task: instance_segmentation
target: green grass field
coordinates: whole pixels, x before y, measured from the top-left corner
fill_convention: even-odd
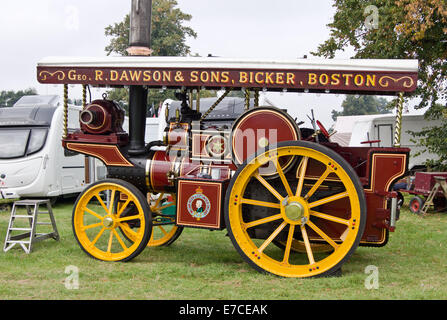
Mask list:
[[[388,246],[381,248],[359,248],[343,268],[343,276],[335,278],[305,279],[286,279],[258,273],[246,264],[235,250],[225,232],[211,232],[206,230],[186,229],[178,240],[171,247],[147,249],[130,263],[105,263],[91,259],[80,249],[73,236],[71,228],[71,212],[74,200],[65,200],[54,207],[58,227],[62,241],[48,240],[35,244],[32,254],[27,255],[20,249],[13,249],[7,253],[0,252],[0,300],[57,299],[125,299],[148,299],[179,300],[226,299],[237,300],[264,299],[268,300],[333,299],[447,299],[447,213],[432,213],[423,218],[410,213],[406,207],[402,210],[396,233],[392,233]],[[365,280],[370,275],[364,272],[368,265],[377,266],[379,273],[379,288],[367,290]],[[70,274],[65,271],[70,265],[79,269],[79,289],[70,290],[65,287],[66,279]],[[10,213],[4,210],[0,215],[0,241],[2,249]]]

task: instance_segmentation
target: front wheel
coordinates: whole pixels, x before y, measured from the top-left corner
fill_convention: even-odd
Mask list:
[[[176,221],[176,194],[166,194],[162,193],[157,195],[153,194],[148,194],[148,200],[153,217],[153,230],[148,246],[152,247],[169,246],[177,240],[183,231],[183,227],[179,227],[175,225]]]
[[[109,179],[99,181],[89,186],[78,198],[74,206],[72,222],[74,235],[81,248],[90,256],[96,259],[104,261],[129,261],[139,255],[147,245],[151,236],[152,226],[152,219],[146,197],[136,187],[129,183],[118,179]],[[132,237],[127,237],[122,231],[124,228]]]
[[[297,141],[280,143],[251,157],[235,174],[227,190],[225,216],[228,233],[233,244],[243,259],[257,270],[285,277],[301,277],[327,276],[337,273],[343,264],[353,253],[358,246],[364,231],[366,220],[366,202],[363,188],[358,177],[350,165],[340,155],[325,147],[311,142]],[[295,167],[285,174],[280,163],[280,158],[292,156],[297,159]],[[267,181],[259,172],[267,166],[275,170],[279,178]],[[302,246],[297,250],[292,250],[297,240]],[[285,246],[281,249],[271,243],[281,243]],[[293,251],[304,251],[304,254],[289,254]],[[325,250],[320,250],[323,244]]]

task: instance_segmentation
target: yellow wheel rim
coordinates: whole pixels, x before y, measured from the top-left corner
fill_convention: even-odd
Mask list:
[[[162,246],[168,243],[176,234],[179,229],[175,224],[176,220],[175,216],[169,216],[163,215],[163,210],[170,208],[176,207],[176,199],[175,195],[162,193],[156,196],[152,194],[148,197],[149,202],[151,211],[154,215],[154,219],[153,228],[150,240],[148,244],[149,247],[155,247]]]
[[[296,145],[288,145],[264,153],[256,157],[240,170],[232,185],[228,207],[228,221],[230,225],[232,240],[255,267],[280,276],[289,277],[309,277],[335,271],[345,257],[349,256],[358,244],[361,233],[361,206],[358,192],[351,178],[341,165],[324,153],[314,149]],[[297,156],[298,160],[296,181],[292,184],[286,177],[277,159],[288,156]],[[246,189],[251,180],[260,183],[275,201],[268,201],[250,199],[245,196]],[[272,210],[276,213],[261,219],[246,221],[243,216],[243,207],[248,205]],[[281,188],[276,188],[259,174],[259,168],[268,165],[275,166],[280,180]],[[268,224],[274,224],[269,236],[261,239],[252,238],[249,231],[253,228],[261,227]],[[292,247],[296,242],[297,233],[302,238],[305,254],[294,260],[290,254]],[[286,235],[285,248],[280,254],[273,252],[271,244],[280,233]],[[343,219],[329,212],[319,212],[315,209],[338,204],[337,208],[340,212],[340,200],[343,204],[344,215]],[[327,181],[331,181],[340,191],[336,193],[316,199],[315,197],[320,190],[327,188]],[[328,223],[338,225],[342,230],[339,237],[331,238],[324,229]],[[327,244],[333,249],[327,254],[320,256],[321,247],[314,244],[322,243],[327,248]],[[308,179],[315,167],[320,168],[320,175],[312,180]]]
[[[80,197],[74,210],[73,221],[73,225],[74,231],[79,243],[86,252],[97,259],[105,261],[121,261],[131,256],[139,247],[144,238],[145,233],[146,219],[141,204],[135,195],[127,188],[118,184],[106,182],[95,185],[85,191]],[[135,207],[133,216],[122,217],[123,212],[131,206]],[[128,222],[138,223],[138,228],[130,229]],[[122,234],[122,230],[131,235],[133,239],[128,239]],[[105,200],[107,193],[109,196],[109,203]],[[119,207],[115,204],[120,201]],[[124,197],[126,201],[120,200]]]
[[[153,217],[153,227],[150,240],[147,246],[150,247],[157,247],[169,244],[173,238],[178,236],[179,231],[180,228],[175,225],[176,221],[176,216],[167,216],[163,214],[163,210],[177,206],[176,205],[176,198],[174,194],[166,194],[162,193],[157,195],[152,194],[148,194],[148,200]],[[134,235],[129,230],[129,228],[123,228],[122,230],[126,237],[134,241]]]

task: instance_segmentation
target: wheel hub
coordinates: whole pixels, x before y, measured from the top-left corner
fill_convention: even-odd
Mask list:
[[[293,202],[285,206],[285,214],[287,218],[293,221],[299,221],[304,217],[305,211],[304,206],[297,202]]]
[[[110,217],[106,217],[105,219],[104,217],[103,223],[104,227],[109,228],[111,228],[114,224],[114,220]]]

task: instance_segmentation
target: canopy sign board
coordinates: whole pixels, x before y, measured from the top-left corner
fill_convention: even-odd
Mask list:
[[[122,57],[118,58],[88,59],[77,58],[64,60],[60,58],[47,59],[38,64],[37,76],[39,83],[56,84],[86,84],[98,86],[111,86],[144,85],[150,87],[169,87],[173,88],[182,87],[205,87],[210,89],[231,88],[258,88],[276,91],[283,90],[301,92],[305,91],[316,92],[377,94],[396,94],[396,92],[412,92],[416,89],[418,76],[418,65],[416,60],[313,60],[279,61],[229,60],[213,58],[200,59],[196,58],[161,57]]]

